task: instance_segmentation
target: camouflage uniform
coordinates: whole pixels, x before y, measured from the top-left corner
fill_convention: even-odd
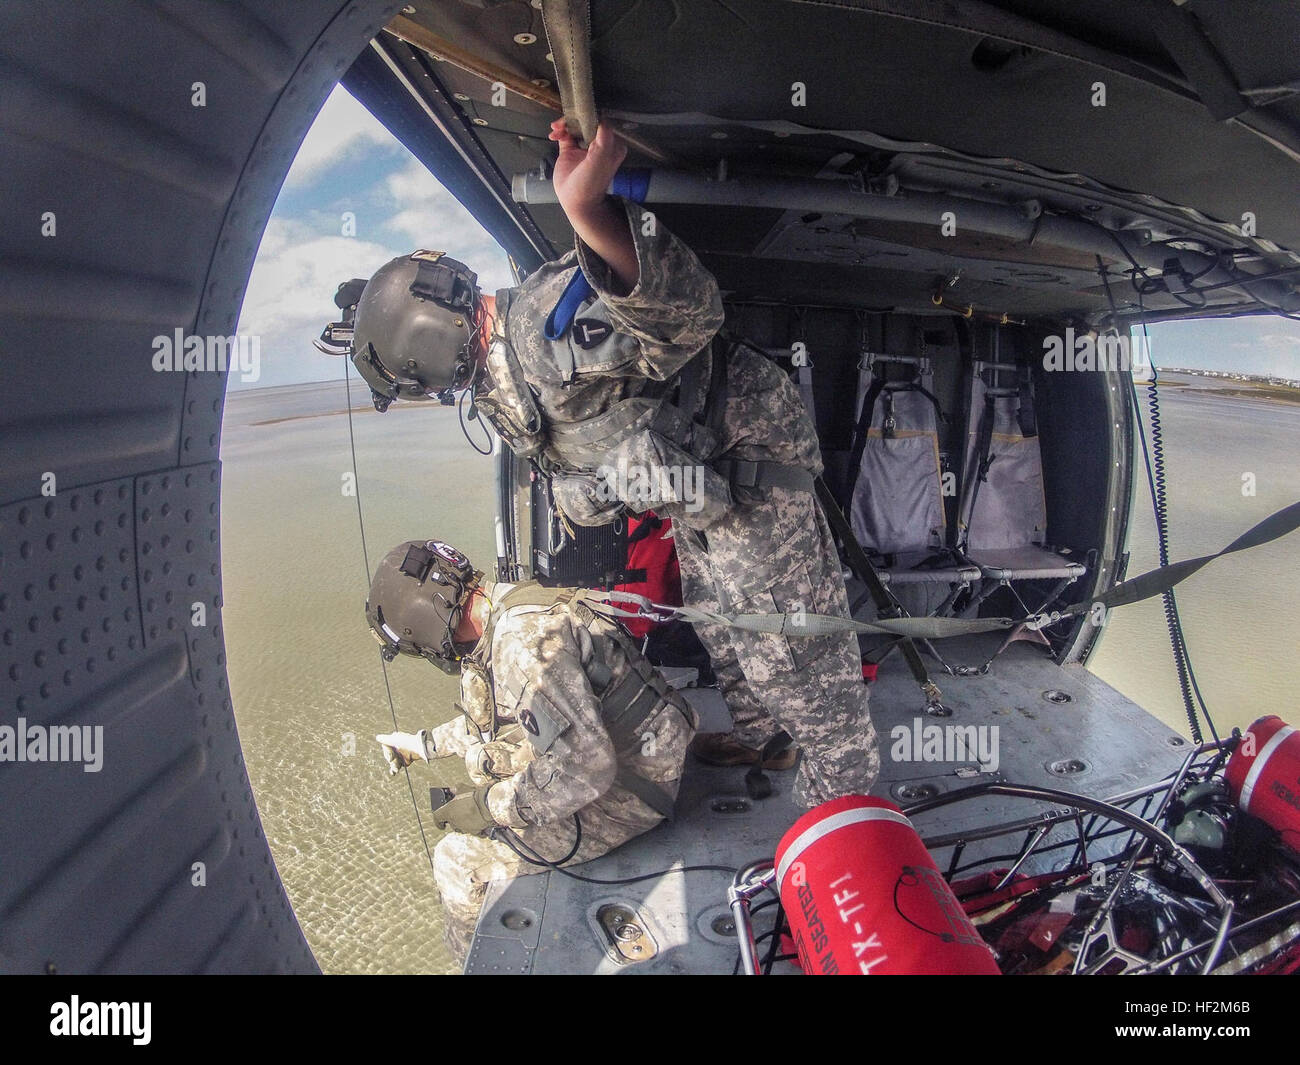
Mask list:
[[[686,751],[698,722],[693,711],[636,652],[635,645],[615,639],[616,626],[578,606],[561,605],[509,607],[499,614],[470,659],[482,660],[490,637],[490,698],[469,670],[462,673],[462,715],[431,731],[435,757],[461,756],[475,785],[491,785],[486,802],[497,825],[511,827],[526,846],[552,862],[567,855],[575,839],[575,814],[581,822],[582,844],[569,865],[594,859],[658,824],[663,816],[632,791],[646,787],[629,776],[654,783],[670,803],[676,795]],[[504,843],[450,831],[433,852],[435,877],[446,912],[448,945],[463,958],[490,880],[536,871]],[[613,690],[627,679],[631,691],[640,691],[646,674],[655,677],[648,715],[627,735],[609,725],[596,692]],[[490,602],[510,586],[484,584]]]
[[[718,285],[689,248],[638,205],[622,199],[639,264],[639,280],[631,294],[619,296],[608,266],[578,239],[575,251],[540,267],[521,287],[498,296],[498,310],[506,305],[504,332],[552,432],[594,418],[674,377],[697,353],[707,364],[698,377],[707,391],[713,354],[708,348],[724,317]],[[669,491],[651,499],[603,499],[579,478],[554,478],[556,502],[568,516],[585,525],[610,522],[626,502],[637,512],[650,506],[674,522],[686,604],[726,612],[805,610],[850,616],[836,549],[824,517],[811,493],[775,487],[732,492],[707,468],[701,502]],[[709,652],[741,740],[756,747],[783,727],[805,751],[795,795],[808,806],[840,795],[867,792],[878,774],[879,761],[855,636],[796,639],[702,626],[698,631]],[[723,458],[775,462],[820,474],[821,460],[815,431],[794,382],[770,360],[742,346],[733,351],[726,369],[726,400],[715,438],[687,441],[642,427],[612,449],[607,461],[655,467]],[[575,329],[557,341],[547,340],[542,327],[580,265],[598,297],[578,312],[574,323],[609,322],[615,335],[585,351],[575,346]]]

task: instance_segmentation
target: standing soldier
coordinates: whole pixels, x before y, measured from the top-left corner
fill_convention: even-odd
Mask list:
[[[578,864],[600,856],[671,816],[687,748],[698,722],[694,712],[616,624],[594,613],[569,590],[486,582],[461,552],[440,541],[410,541],[391,549],[376,571],[366,608],[369,625],[390,659],[400,653],[422,657],[450,673],[461,672],[461,716],[431,730],[377,736],[393,773],[413,762],[460,756],[476,788],[450,798],[434,812],[437,825],[450,831],[434,849],[434,873],[446,914],[448,945],[463,963],[489,881],[535,871],[540,864]]]
[[[761,354],[718,336],[724,318],[718,285],[689,248],[640,205],[605,194],[626,154],[626,146],[604,126],[584,151],[558,120],[550,133],[561,149],[552,174],[556,194],[576,234],[576,250],[539,268],[518,288],[480,297],[472,271],[437,252],[421,252],[391,261],[371,278],[357,304],[352,358],[383,410],[394,398],[450,398],[452,391],[474,382],[476,402],[518,456],[535,461],[550,478],[556,506],[568,519],[588,526],[609,523],[624,510],[653,510],[674,520],[685,604],[721,613],[805,612],[851,616],[832,534],[811,490],[822,465],[815,430],[789,376]],[[705,760],[726,765],[758,761],[764,744],[784,728],[804,752],[795,796],[807,805],[871,789],[880,767],[855,636],[795,637],[699,626],[734,721],[734,732],[701,737],[693,749]]]

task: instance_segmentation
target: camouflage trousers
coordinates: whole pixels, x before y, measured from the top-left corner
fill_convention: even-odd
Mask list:
[[[700,625],[695,628],[711,657],[718,683],[732,716],[736,738],[749,746],[760,746],[783,728],[804,751],[794,793],[797,800],[810,807],[842,795],[867,793],[879,774],[879,756],[856,637],[852,634],[800,638],[750,632],[713,625]],[[811,493],[772,487],[767,500],[741,505],[702,533],[674,523],[685,604],[719,613],[791,613],[799,611],[849,617],[849,605],[835,545],[826,519]]]
[[[539,867],[524,860],[506,844],[495,839],[449,831],[437,844],[433,853],[434,876],[445,914],[444,939],[453,957],[463,966],[491,882],[539,872]],[[582,843],[573,858],[563,864],[565,868],[593,860],[647,830],[644,818],[629,821],[593,805],[583,809],[579,815],[582,825]],[[558,823],[516,830],[524,851],[552,861],[562,858],[572,849],[576,829],[572,818]]]

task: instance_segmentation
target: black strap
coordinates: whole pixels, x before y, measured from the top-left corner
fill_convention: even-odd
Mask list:
[[[627,541],[629,547],[634,544],[648,538],[652,532],[656,532],[662,528],[664,523],[663,519],[656,515],[648,514],[641,518],[635,531],[629,534]],[[630,577],[627,583],[635,583]],[[639,580],[645,580],[642,576]]]
[[[737,345],[738,341],[718,333],[713,337],[711,349],[711,373],[708,391],[705,401],[705,407],[701,417],[706,427],[716,436],[720,436],[726,407],[728,379],[727,368],[731,353]]]
[[[804,467],[764,460],[719,459],[712,464],[713,469],[728,481],[733,488],[761,489],[779,487],[791,490],[812,492],[814,488],[814,475]]]
[[[864,396],[852,442],[842,506],[847,510],[850,506],[860,471],[863,457],[876,402],[885,384],[884,375],[873,368],[872,382]]]
[[[958,546],[965,548],[973,522],[975,507],[982,483],[987,480],[988,471],[995,457],[991,453],[991,448],[995,418],[995,396],[986,390],[984,409],[977,436],[976,447],[976,467],[972,484],[970,503],[966,509],[963,542]]]
[[[823,480],[816,478],[816,493],[829,523],[843,545],[850,568],[866,586],[877,609],[878,617],[895,618],[905,616],[905,611],[880,580],[866,553],[857,540],[848,521]],[[911,638],[902,638],[898,644],[910,671],[925,695],[929,705],[937,704],[942,694],[930,678]]]
[[[629,769],[619,768],[614,780],[615,785],[621,787],[643,802],[666,820],[670,821],[674,820],[675,804],[671,796],[657,783],[637,775]]]
[[[1017,414],[1021,435],[1026,438],[1031,438],[1037,435],[1036,415],[1035,411],[1031,377],[1031,369],[1028,363],[1023,363],[1018,366],[1018,393],[1019,403]]]
[[[1213,554],[1180,561],[1152,570],[1113,586],[1105,593],[1072,605],[1061,613],[1068,615],[1087,614],[1097,603],[1108,609],[1134,603],[1169,591],[1176,585],[1209,563],[1222,556],[1263,545],[1290,533],[1300,526],[1300,502],[1295,502],[1262,520],[1223,549]]]
[[[702,375],[703,352],[700,352],[690,359],[676,376],[676,386],[673,404],[690,416],[694,416],[698,419],[703,410],[703,406],[697,407],[700,382]]]
[[[945,423],[949,420],[947,415],[943,411],[939,399],[934,394],[919,383],[914,383],[906,387],[910,390],[917,392],[923,396],[934,406],[936,414],[936,425]]]

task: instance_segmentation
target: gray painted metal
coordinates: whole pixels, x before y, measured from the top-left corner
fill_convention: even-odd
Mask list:
[[[7,4],[0,11],[0,129],[6,166],[7,224],[0,233],[0,304],[6,353],[0,368],[0,673],[5,683],[2,724],[103,726],[103,764],[98,773],[74,763],[0,762],[0,972],[316,971],[316,965],[288,903],[263,835],[242,758],[226,682],[221,613],[218,450],[225,372],[154,370],[154,336],[231,336],[253,258],[276,193],[312,118],[343,71],[400,5],[382,0],[310,0],[275,6],[212,1],[139,4],[112,13],[61,3]],[[43,212],[54,212],[56,236],[41,236]],[[201,80],[207,105],[195,107],[190,98]]]
[[[941,677],[945,705],[954,712],[950,718],[929,717],[914,681],[895,655],[872,686],[871,713],[882,747],[882,773],[873,793],[903,805],[991,779],[1056,788],[1102,798],[1157,779],[1177,769],[1189,749],[1182,738],[1079,665],[1057,666],[1040,647],[1013,643],[984,677]],[[538,916],[537,945],[528,965],[533,973],[730,973],[737,956],[734,937],[713,931],[713,920],[727,916],[725,872],[670,872],[641,884],[618,886],[590,885],[550,871],[495,885],[481,921],[466,972],[488,971],[476,942],[502,939],[501,916],[523,910]],[[743,769],[715,769],[691,762],[679,798],[677,819],[574,871],[598,879],[617,879],[678,866],[704,864],[738,868],[756,859],[772,859],[777,842],[802,812],[790,799],[791,772],[771,774],[777,794],[757,803],[744,794]],[[995,773],[983,773],[970,761],[904,762],[891,758],[892,730],[947,725],[997,727],[1000,759]],[[918,832],[931,837],[1015,820],[1047,807],[1002,797],[987,797],[934,811],[917,819]],[[611,901],[630,908],[651,928],[660,951],[652,961],[632,964],[614,960],[591,920],[596,909]],[[996,637],[967,637],[943,642],[949,661],[984,662],[998,642]],[[1063,777],[1049,767],[1072,760],[1083,764],[1082,771]],[[1070,702],[1049,702],[1046,691],[1066,692]]]
[[[1250,301],[1258,294],[1289,311],[1300,309],[1300,296],[1289,285],[1269,280],[1249,283],[1249,290],[1215,265],[1216,259],[1191,251],[1148,246],[1141,237],[1125,230],[1108,233],[1098,226],[1068,216],[1046,214],[1036,199],[1020,205],[996,203],[942,193],[911,192],[894,196],[866,192],[855,183],[841,179],[737,178],[719,181],[687,173],[652,169],[644,199],[645,204],[688,204],[828,212],[854,218],[927,225],[953,211],[966,229],[1028,244],[1033,242],[1112,258],[1117,245],[1144,268],[1158,273],[1169,258],[1176,258],[1188,273],[1202,275],[1206,284],[1224,284]],[[511,187],[516,201],[534,205],[558,202],[551,180],[533,173],[515,174]],[[1221,227],[1205,227],[1206,240],[1228,247],[1242,239],[1224,232]]]

